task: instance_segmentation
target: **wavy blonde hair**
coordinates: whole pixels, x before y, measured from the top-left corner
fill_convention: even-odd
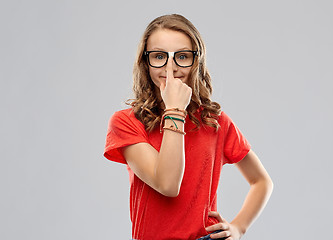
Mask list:
[[[127,104],[131,105],[135,115],[145,126],[147,131],[151,131],[160,123],[163,110],[162,103],[157,97],[154,84],[150,77],[147,61],[144,55],[146,48],[148,39],[155,30],[162,29],[168,29],[184,33],[191,39],[193,50],[198,51],[198,55],[190,71],[188,79],[188,84],[192,89],[192,95],[190,103],[187,108],[189,119],[196,125],[196,129],[200,128],[200,120],[193,115],[199,107],[202,107],[200,118],[202,123],[218,130],[219,126],[217,120],[221,110],[220,105],[216,102],[211,101],[212,88],[211,79],[206,66],[206,49],[204,43],[200,34],[193,24],[183,16],[177,14],[163,15],[153,20],[147,27],[139,44],[133,71],[133,82],[134,99],[127,100]]]

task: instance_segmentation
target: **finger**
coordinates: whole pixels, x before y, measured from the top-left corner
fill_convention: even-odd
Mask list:
[[[231,236],[231,233],[228,231],[221,231],[223,232],[215,233],[211,234],[210,237],[210,238],[214,239],[218,239],[223,238],[223,239],[227,238]]]
[[[208,216],[214,217],[218,219],[219,222],[226,222],[226,220],[222,218],[220,214],[219,213],[214,211],[210,211],[209,213],[208,211]]]
[[[229,226],[227,224],[223,223],[219,223],[212,225],[205,228],[207,230],[205,231],[212,232],[218,230],[228,230],[229,228]]]
[[[167,80],[174,79],[173,70],[173,69],[171,64],[167,64],[166,69],[166,83],[169,81]]]

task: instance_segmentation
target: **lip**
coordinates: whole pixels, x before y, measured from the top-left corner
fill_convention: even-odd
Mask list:
[[[178,78],[179,79],[183,78],[183,76],[174,76],[174,78]],[[166,76],[162,76],[160,77],[166,79]]]

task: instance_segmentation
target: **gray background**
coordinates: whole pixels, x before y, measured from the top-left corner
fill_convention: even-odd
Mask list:
[[[202,34],[207,46],[208,66],[213,79],[214,92],[213,99],[221,103],[225,112],[233,119],[251,143],[273,179],[275,187],[272,197],[264,212],[244,237],[249,240],[266,239],[330,239],[332,208],[332,129],[333,32],[332,1],[317,0],[309,1],[284,0],[278,1],[126,1],[41,1],[24,1],[13,0],[0,2],[0,96],[1,122],[0,126],[1,154],[0,183],[1,189],[0,222],[0,240],[72,239],[89,240],[127,239],[131,237],[129,214],[129,192],[128,175],[124,165],[109,162],[102,156],[108,121],[113,112],[126,107],[124,101],[131,96],[131,72],[138,42],[147,24],[157,16],[168,13],[180,13],[192,21]],[[226,166],[223,171],[219,194],[219,212],[230,221],[240,208],[249,187],[234,166]]]

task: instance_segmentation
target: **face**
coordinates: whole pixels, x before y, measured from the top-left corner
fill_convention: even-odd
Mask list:
[[[176,31],[167,29],[158,29],[148,38],[147,43],[147,51],[159,51],[174,52],[184,50],[193,50],[191,41],[189,37],[185,34],[181,32]],[[172,65],[173,73],[175,78],[181,79],[181,82],[188,83],[188,79],[189,73],[192,67],[187,67],[185,68],[177,66],[172,57],[170,55],[168,61],[166,65],[160,68],[156,68],[149,66],[149,73],[151,78],[155,85],[159,88],[161,83],[166,81],[166,69],[168,65]]]

